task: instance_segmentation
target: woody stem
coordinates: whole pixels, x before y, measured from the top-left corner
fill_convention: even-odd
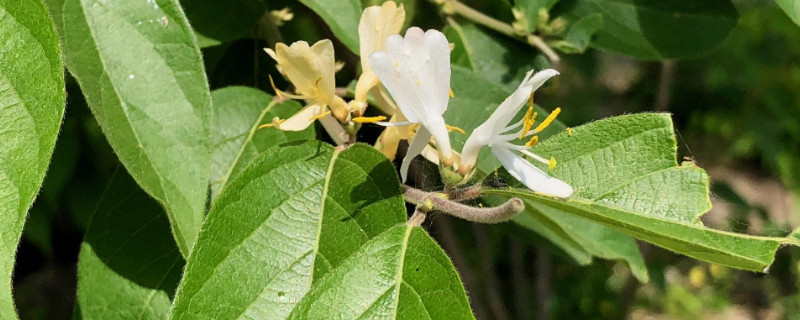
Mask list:
[[[417,210],[424,212],[439,211],[469,221],[481,223],[498,223],[506,221],[512,218],[523,211],[525,207],[523,201],[518,198],[513,198],[502,204],[496,207],[478,208],[462,204],[448,199],[446,194],[439,192],[427,192],[407,186],[402,185],[404,201],[417,205]]]

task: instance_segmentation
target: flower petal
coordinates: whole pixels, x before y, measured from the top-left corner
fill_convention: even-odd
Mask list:
[[[429,30],[427,35],[420,28],[413,27],[408,29],[404,38],[393,36],[386,40],[386,51],[376,51],[370,55],[370,63],[373,71],[390,93],[403,113],[410,121],[419,123],[423,119],[428,118],[432,115],[440,116],[446,110],[449,94],[450,67],[449,62],[449,45],[444,37],[439,31]]]
[[[409,145],[405,156],[401,165],[400,172],[403,183],[406,181],[410,163],[416,156],[420,154],[427,145],[432,135],[426,128],[421,126],[418,130],[416,134]]]
[[[511,175],[524,184],[530,189],[537,192],[563,198],[571,196],[573,192],[573,188],[566,183],[558,179],[551,177],[540,169],[534,166],[529,162],[506,148],[496,146],[491,148],[492,151]]]
[[[301,131],[305,129],[311,125],[315,121],[314,117],[325,112],[326,108],[324,106],[317,104],[313,104],[305,107],[298,112],[279,124],[277,128],[284,131]]]

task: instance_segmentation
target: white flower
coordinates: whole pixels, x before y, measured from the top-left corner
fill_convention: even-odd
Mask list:
[[[569,197],[573,192],[573,188],[565,182],[551,177],[519,155],[515,151],[546,164],[552,169],[555,165],[555,159],[547,160],[529,151],[538,141],[536,134],[540,132],[550,124],[561,111],[557,107],[545,120],[532,130],[536,115],[533,111],[532,99],[528,111],[523,119],[512,125],[508,125],[537,89],[550,78],[558,74],[556,70],[548,69],[534,74],[528,72],[525,78],[515,92],[502,102],[489,118],[474,130],[465,143],[461,156],[461,164],[459,168],[462,172],[467,172],[475,166],[480,149],[484,146],[489,146],[494,154],[510,174],[524,184],[530,189],[534,191],[558,197]],[[524,145],[516,145],[509,142],[513,140],[526,137],[532,135],[532,139]],[[523,126],[520,130],[514,133],[509,132]]]
[[[370,54],[376,51],[385,49],[385,42],[389,36],[399,33],[403,25],[405,18],[405,13],[402,3],[399,7],[394,1],[388,1],[379,6],[372,6],[365,9],[362,13],[358,29],[359,37],[360,58],[362,69],[362,73],[356,85],[354,101],[350,103],[355,105],[357,115],[363,114],[366,103],[368,92],[379,83],[378,79],[370,66],[368,61]]]
[[[377,51],[368,56],[373,71],[389,92],[408,121],[404,123],[384,124],[385,125],[402,125],[417,124],[421,125],[411,142],[400,169],[401,177],[405,180],[410,162],[415,156],[419,155],[433,136],[439,152],[441,163],[446,166],[452,165],[452,155],[447,126],[442,116],[446,109],[449,101],[450,69],[450,49],[448,41],[441,32],[434,30],[423,32],[420,28],[412,27],[407,30],[404,38],[398,35],[391,35],[386,42],[386,51]]]

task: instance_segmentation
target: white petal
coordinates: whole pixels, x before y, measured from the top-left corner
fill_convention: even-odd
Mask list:
[[[450,66],[450,46],[448,41],[442,33],[436,30],[432,29],[425,32],[425,37],[431,59],[429,65],[434,78],[433,89],[433,95],[436,100],[434,106],[441,108],[438,112],[440,115],[444,113],[449,102],[450,82],[451,71]]]
[[[434,138],[440,153],[444,158],[450,158],[452,154],[451,146],[449,138],[449,134],[444,120],[442,116],[436,115],[431,115],[430,117],[425,119],[421,122],[422,126],[428,130]]]
[[[525,78],[514,92],[500,104],[493,114],[489,118],[486,122],[493,123],[492,127],[494,134],[500,134],[508,124],[519,112],[526,104],[531,94],[542,85],[550,78],[558,74],[558,72],[552,69],[546,69],[531,76],[532,71],[528,71]]]
[[[388,52],[382,51],[377,51],[371,54],[369,58],[372,69],[397,103],[399,107],[408,120],[414,123],[418,123],[421,118],[420,113],[422,108],[422,103],[416,98],[416,94],[412,88],[408,88],[403,78],[405,76],[400,73],[400,61],[395,62],[389,52],[393,52],[391,43],[394,42],[394,36],[387,41],[387,48]],[[402,38],[400,38],[401,43],[402,45]]]
[[[558,197],[565,198],[571,196],[573,192],[573,188],[566,183],[558,179],[549,176],[545,172],[534,166],[528,161],[504,147],[492,147],[492,151],[510,174],[524,184],[530,189],[534,191]]]
[[[420,127],[414,137],[410,143],[405,156],[401,165],[400,172],[403,183],[406,181],[410,163],[418,155],[419,155],[428,143],[432,135],[425,127]]]
[[[386,40],[386,51],[377,51],[370,55],[370,62],[372,69],[392,96],[400,109],[410,121],[418,123],[434,115],[440,116],[446,109],[449,98],[449,82],[450,78],[449,59],[449,45],[443,35],[437,31],[430,31],[426,34],[419,28],[413,27],[408,29],[404,38],[393,36]]]

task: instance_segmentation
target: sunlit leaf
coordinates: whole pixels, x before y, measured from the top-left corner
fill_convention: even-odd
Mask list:
[[[230,87],[212,91],[212,97],[214,113],[212,159],[212,163],[210,179],[212,202],[226,184],[252,162],[258,155],[272,147],[284,142],[295,140],[314,139],[314,126],[299,132],[282,131],[272,128],[257,129],[260,125],[270,123],[275,116],[284,120],[302,108],[301,104],[291,100],[278,103],[273,101],[273,97],[259,90],[246,87]]]
[[[66,56],[67,67],[78,81],[89,105],[109,142],[128,171],[147,193],[158,200],[167,210],[176,242],[184,255],[188,255],[201,224],[206,203],[210,161],[211,101],[201,57],[194,34],[176,0],[154,1],[125,1],[109,3],[98,0],[49,0],[48,4],[56,19]]]
[[[286,317],[315,282],[337,266],[366,242],[382,232],[407,219],[395,168],[381,153],[366,145],[355,145],[343,151],[320,142],[293,143],[266,151],[226,187],[215,203],[207,218],[195,249],[190,258],[172,310],[172,319],[195,318],[231,319],[240,317],[278,319]]]
[[[569,214],[589,219],[654,244],[697,259],[741,269],[761,271],[770,266],[781,239],[760,237],[732,233],[706,228],[698,217],[710,209],[708,194],[708,177],[703,170],[690,163],[679,167],[676,161],[676,144],[669,116],[664,114],[637,114],[606,119],[575,128],[572,135],[562,133],[547,140],[535,149],[536,152],[560,159],[559,166],[550,173],[568,182],[576,189],[575,195],[568,199],[558,199],[533,193],[523,189],[491,190],[486,193],[519,197],[542,206],[558,210],[562,214]]]
[[[0,319],[16,319],[16,314],[11,291],[11,279],[17,248],[27,213],[39,190],[46,172],[62,120],[65,101],[63,64],[57,37],[48,13],[41,2],[28,0],[0,0],[0,38],[3,44],[0,49],[0,139],[0,287]]]
[[[336,269],[320,280],[295,308],[288,319],[320,319],[324,318],[347,319],[365,318],[374,319],[474,319],[464,288],[457,273],[448,257],[430,236],[420,227],[401,225],[385,231],[366,244]]]

